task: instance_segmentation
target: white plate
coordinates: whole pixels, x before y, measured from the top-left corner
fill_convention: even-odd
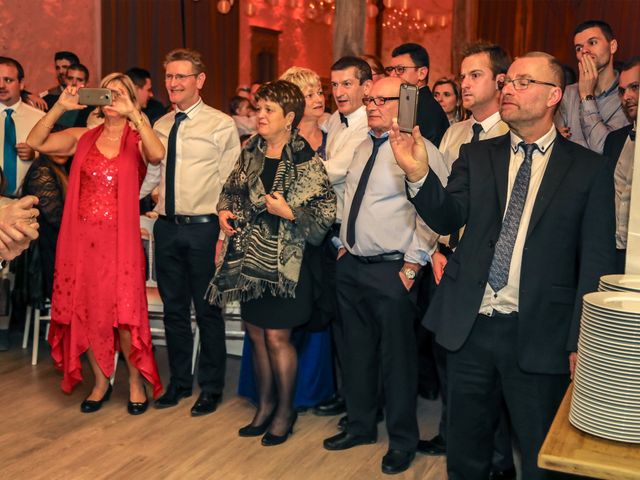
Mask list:
[[[640,275],[628,274],[612,274],[600,277],[600,283],[610,285],[621,288],[632,290],[636,290],[640,293]]]
[[[608,311],[640,314],[640,294],[617,292],[592,292],[584,295],[583,299],[585,304],[600,308]]]

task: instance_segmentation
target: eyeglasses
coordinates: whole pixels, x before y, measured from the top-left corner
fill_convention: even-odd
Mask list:
[[[400,97],[396,96],[397,97],[376,97],[366,96],[362,98],[362,103],[366,106],[367,106],[372,102],[377,106],[381,106],[385,104],[387,101],[394,100],[399,100]]]
[[[180,82],[184,80],[189,77],[200,75],[197,73],[193,73],[191,74],[167,74],[165,75],[165,79],[166,81],[170,81],[175,79],[176,81]]]
[[[406,69],[410,68],[417,69],[422,67],[416,66],[408,66],[398,65],[396,66],[389,66],[384,68],[385,72],[389,75],[394,71],[395,71],[397,75],[402,75],[405,71]]]
[[[618,92],[619,96],[624,96],[627,91],[629,91],[633,93],[638,93],[640,89],[640,84],[639,82],[635,82],[630,84],[626,87],[620,87],[618,88]]]
[[[505,87],[504,86],[510,83],[512,84],[515,90],[526,90],[531,83],[536,84],[545,85],[553,87],[558,87],[554,84],[549,82],[542,81],[526,78],[518,78],[512,79],[505,76],[504,80],[497,82],[498,89],[501,90]]]

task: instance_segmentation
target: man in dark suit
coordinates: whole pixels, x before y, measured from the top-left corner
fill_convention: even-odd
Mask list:
[[[391,76],[400,77],[404,82],[417,86],[419,90],[417,117],[417,124],[423,137],[432,142],[438,148],[442,138],[449,125],[447,117],[439,103],[435,100],[431,91],[428,86],[429,68],[430,64],[428,52],[423,46],[413,43],[406,43],[395,48],[392,52],[391,65],[384,69]]]
[[[449,407],[447,456],[449,480],[489,478],[493,445],[493,434],[501,408],[500,384],[522,455],[522,478],[529,480],[555,478],[554,474],[537,468],[536,457],[574,370],[583,294],[597,289],[599,277],[614,269],[614,199],[611,166],[599,155],[561,137],[553,126],[554,111],[561,99],[564,79],[560,64],[552,56],[536,51],[514,60],[503,83],[500,112],[511,131],[507,135],[469,145],[462,146],[445,190],[429,168],[427,153],[416,140],[418,133],[414,128],[414,141],[394,126],[391,143],[396,159],[407,175],[409,194],[420,216],[435,231],[445,236],[466,225],[465,233],[445,269],[444,275],[423,322],[436,334],[436,340],[447,349]]]
[[[608,134],[604,146],[604,155],[608,157],[614,166],[614,175],[616,218],[616,273],[624,273],[625,269],[628,227],[635,146],[635,137],[637,126],[637,116],[640,82],[640,56],[635,56],[622,67],[619,77],[618,94],[620,98],[623,111],[630,124]]]

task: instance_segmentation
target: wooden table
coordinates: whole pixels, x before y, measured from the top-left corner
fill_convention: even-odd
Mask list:
[[[622,480],[635,479],[640,479],[640,444],[625,443],[612,441],[600,438],[581,431],[572,426],[569,421],[569,414],[573,385],[570,385],[539,453],[538,464],[541,468],[602,479]]]

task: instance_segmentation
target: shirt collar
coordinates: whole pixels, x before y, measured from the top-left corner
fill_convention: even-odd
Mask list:
[[[193,119],[201,109],[203,105],[203,103],[202,98],[199,98],[197,102],[186,110],[184,111],[183,111],[176,107],[175,111],[176,113],[181,112],[185,113],[189,119]]]
[[[547,151],[553,144],[555,141],[557,133],[555,126],[552,124],[548,132],[534,142],[531,143],[536,143],[541,154],[544,155]],[[518,151],[520,143],[524,140],[521,138],[512,131],[510,131],[511,150],[514,154]]]
[[[485,133],[495,126],[501,119],[499,111],[497,111],[485,119],[483,121],[479,122],[472,117],[474,124],[479,123],[482,127]]]
[[[5,110],[10,108],[11,109],[15,112],[19,109],[22,103],[21,99],[20,98],[17,102],[12,105],[7,106],[7,105],[0,103],[0,112],[4,112]]]
[[[368,134],[370,137],[375,138],[381,138],[379,139],[385,138],[389,136],[389,131],[384,132],[383,134],[378,137],[371,128],[370,130],[369,128]]]
[[[364,105],[347,115],[345,115],[348,121],[350,126],[351,126],[355,124],[351,122],[353,122],[358,121],[357,120],[366,116],[366,110],[364,106]]]
[[[619,84],[619,74],[616,70],[615,72],[615,78],[611,86],[607,89],[597,96],[597,98],[601,98],[606,97],[610,95],[615,92],[616,96]]]

